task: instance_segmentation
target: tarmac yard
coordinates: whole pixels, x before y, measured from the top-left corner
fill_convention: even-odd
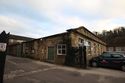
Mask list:
[[[4,81],[4,83],[125,83],[125,72],[118,70],[107,69],[101,68],[97,68],[81,69],[69,67],[56,65],[43,62],[36,61],[31,59],[17,57],[7,56],[5,68]]]

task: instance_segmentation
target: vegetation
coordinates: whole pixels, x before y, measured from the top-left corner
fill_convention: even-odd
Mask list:
[[[119,46],[117,45],[121,46],[124,45],[125,41],[125,27],[119,27],[113,30],[108,31],[104,30],[100,35],[97,31],[96,34],[109,45],[113,46],[111,45],[113,45],[117,46],[115,45]]]

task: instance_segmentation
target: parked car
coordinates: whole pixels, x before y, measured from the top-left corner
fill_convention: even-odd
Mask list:
[[[119,68],[123,70],[124,72],[125,70],[125,55],[123,53],[113,52],[105,52],[100,55],[100,56],[92,58],[89,62],[90,64],[90,66],[95,67],[106,67],[115,68]]]

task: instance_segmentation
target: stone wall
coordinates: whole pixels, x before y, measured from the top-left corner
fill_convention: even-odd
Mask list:
[[[57,55],[57,44],[66,44],[65,38],[66,40],[67,36],[66,34],[64,34],[60,35],[51,37],[42,38],[42,39],[35,40],[28,42],[23,43],[23,56],[32,58],[37,59],[42,61],[46,61],[55,63],[60,64],[64,64],[65,60],[65,55]],[[49,61],[48,58],[48,47],[54,47],[54,60],[53,61]]]
[[[83,28],[79,28],[75,30],[76,31],[72,30],[72,29],[67,32],[63,33],[50,36],[39,39],[37,39],[27,42],[22,43],[22,56],[24,57],[28,57],[36,59],[43,61],[54,62],[52,63],[60,64],[64,64],[65,60],[65,57],[69,55],[71,55],[72,58],[72,52],[70,52],[73,46],[73,48],[78,48],[79,48],[79,47],[82,43],[85,44],[87,42],[89,46],[87,46],[86,50],[87,54],[87,58],[88,60],[92,58],[93,57],[100,55],[102,52],[106,51],[106,44],[93,34],[87,30]],[[67,49],[66,50],[66,55],[58,55],[57,52],[57,45],[59,44],[65,44]],[[54,59],[52,60],[48,60],[48,47],[53,47],[54,57]],[[80,40],[82,39],[83,41]]]
[[[21,56],[22,54],[22,44],[16,44],[14,45],[9,45],[7,48],[7,53],[8,55],[17,56]]]
[[[45,38],[42,39],[42,42],[40,46],[39,50],[42,49],[42,52],[39,54],[41,57],[41,59],[44,59],[42,57],[43,57],[44,57],[47,62],[48,60],[48,47],[52,47],[50,46],[54,47],[54,60],[52,61],[48,61],[51,62],[58,64],[64,64],[65,60],[65,56],[67,55],[57,55],[57,45],[60,44],[66,44],[67,34],[64,34],[60,35],[51,37]],[[42,56],[40,55],[44,55]]]
[[[22,43],[23,49],[22,48],[23,52],[22,50],[22,56],[27,57],[34,58],[35,59],[39,59],[37,49],[38,51],[38,40],[35,40],[31,41]]]
[[[71,38],[71,43],[72,47],[79,47],[80,46],[80,42],[79,39],[83,39],[85,42],[82,43],[89,42],[87,43],[91,46],[87,46],[86,50],[87,54],[87,58],[88,60],[92,58],[93,57],[100,55],[102,52],[106,51],[106,44],[97,37],[97,38],[92,34],[88,32],[83,29],[78,29],[77,31],[82,34],[79,34],[75,32],[73,32],[70,34]],[[88,37],[90,38],[87,38]]]

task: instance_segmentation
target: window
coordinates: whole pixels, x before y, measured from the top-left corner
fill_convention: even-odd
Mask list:
[[[112,51],[111,52],[113,51],[113,47],[108,47],[108,51]]]
[[[25,51],[25,54],[28,54],[29,51],[27,46],[24,51]]]
[[[35,50],[33,49],[32,48],[31,53],[35,53]]]
[[[121,51],[121,47],[116,47],[116,51]]]
[[[84,43],[84,40],[81,38],[79,38],[79,43],[82,44]]]
[[[119,58],[124,57],[122,55],[118,54],[112,54],[112,57],[115,58]]]
[[[111,58],[111,54],[107,53],[103,53],[102,56],[104,58]]]
[[[12,39],[10,39],[9,42],[13,43],[15,41]]]
[[[83,45],[84,43],[84,39],[80,38],[78,40],[79,46]]]
[[[57,47],[57,55],[66,55],[66,44],[58,44]]]

